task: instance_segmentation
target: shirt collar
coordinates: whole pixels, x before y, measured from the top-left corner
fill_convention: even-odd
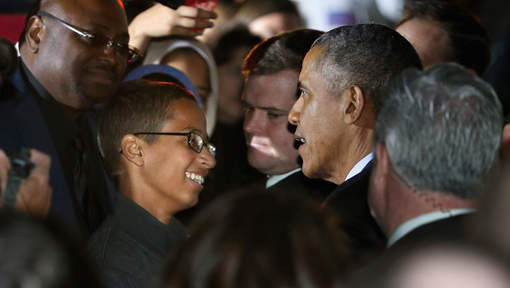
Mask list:
[[[291,175],[300,171],[301,171],[301,167],[297,169],[293,170],[284,174],[276,175],[269,175],[267,180],[266,183],[266,189],[267,189],[276,184],[287,177]]]
[[[350,171],[344,181],[344,182],[360,173],[373,158],[373,153],[371,152],[363,158],[358,162],[356,164]]]
[[[424,214],[408,220],[401,224],[392,234],[389,238],[387,243],[387,247],[391,246],[400,239],[409,233],[413,230],[424,225],[440,220],[459,215],[471,213],[475,211],[474,209],[463,208],[465,209],[451,209],[444,211],[435,211]]]

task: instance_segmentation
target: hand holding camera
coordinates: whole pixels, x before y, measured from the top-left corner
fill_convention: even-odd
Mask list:
[[[11,151],[7,153],[0,149],[0,206],[13,208],[17,210],[26,212],[34,216],[45,217],[48,213],[51,201],[52,190],[49,184],[49,172],[51,160],[49,156],[36,150],[25,148],[15,152]]]

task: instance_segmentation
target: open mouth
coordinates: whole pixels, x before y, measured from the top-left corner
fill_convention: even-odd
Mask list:
[[[295,141],[301,144],[305,144],[306,143],[306,139],[303,137],[297,137],[296,136]]]
[[[203,176],[200,175],[192,172],[186,171],[185,174],[186,178],[187,178],[197,183],[198,184],[202,185],[204,182],[205,181]]]
[[[294,139],[294,147],[297,149],[302,145],[306,143],[306,139],[303,137],[296,136]]]

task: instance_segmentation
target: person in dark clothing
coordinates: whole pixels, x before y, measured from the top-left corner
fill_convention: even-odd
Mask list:
[[[174,217],[176,213],[195,205],[209,170],[215,166],[213,155],[215,148],[207,139],[205,115],[190,92],[180,86],[170,82],[154,82],[147,80],[132,80],[122,84],[118,92],[99,114],[98,140],[104,159],[105,167],[115,183],[119,193],[113,215],[109,216],[89,241],[89,251],[100,267],[107,287],[143,287],[153,281],[165,259],[187,235],[186,230],[179,220]]]
[[[422,67],[419,58],[413,47],[406,39],[390,28],[377,24],[361,24],[349,26],[342,26],[329,31],[316,40],[305,57],[299,79],[300,94],[289,113],[288,119],[291,124],[296,125],[295,138],[299,145],[299,154],[303,160],[302,171],[309,178],[320,178],[339,185],[322,204],[337,211],[344,218],[343,228],[350,237],[353,254],[364,254],[383,250],[385,241],[384,236],[372,217],[366,203],[369,174],[372,159],[373,129],[377,112],[384,100],[380,93],[390,79],[408,67]]]
[[[298,288],[313,287],[341,287],[350,267],[343,235],[336,228],[337,222],[341,220],[331,211],[322,210],[317,202],[292,191],[285,193],[267,193],[257,190],[228,195],[215,202],[201,213],[193,224],[191,230],[192,236],[169,261],[163,273],[163,287],[189,288],[194,287],[294,287]]]
[[[50,173],[50,182],[53,192],[51,201],[50,216],[58,217],[86,237],[96,229],[111,209],[111,202],[91,123],[91,110],[97,105],[105,101],[116,89],[122,78],[128,62],[135,55],[128,45],[129,38],[125,13],[116,0],[79,0],[75,1],[55,0],[39,0],[28,14],[25,29],[20,38],[20,54],[17,69],[7,82],[13,88],[3,95],[0,104],[0,148],[7,150],[16,150],[22,147],[31,147],[51,156],[52,163]]]
[[[379,113],[375,127],[375,156],[377,160],[371,180],[371,188],[369,194],[369,204],[377,222],[388,237],[387,246],[398,251],[403,246],[430,239],[449,240],[444,238],[461,240],[465,238],[462,232],[466,215],[475,211],[486,177],[497,163],[503,123],[502,108],[497,96],[489,84],[458,64],[448,63],[434,66],[423,72],[413,69],[406,70],[392,81],[385,93],[386,100]]]
[[[248,164],[267,176],[264,187],[269,191],[275,192],[284,191],[292,191],[296,193],[301,193],[320,202],[334,189],[334,185],[319,179],[309,179],[303,176],[300,167],[298,152],[294,144],[294,137],[287,121],[287,115],[296,98],[298,78],[303,58],[312,44],[324,32],[308,29],[299,29],[268,38],[251,49],[243,64],[243,74],[245,78],[245,84],[243,88],[242,99],[244,110],[244,132],[246,140]]]

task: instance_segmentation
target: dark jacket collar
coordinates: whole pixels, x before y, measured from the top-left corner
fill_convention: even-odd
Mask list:
[[[150,247],[162,254],[165,255],[173,248],[175,244],[181,241],[188,236],[185,226],[177,219],[173,217],[168,225],[163,224],[146,210],[134,202],[120,193],[117,196],[117,204],[115,209],[114,218],[121,228],[145,247]]]

